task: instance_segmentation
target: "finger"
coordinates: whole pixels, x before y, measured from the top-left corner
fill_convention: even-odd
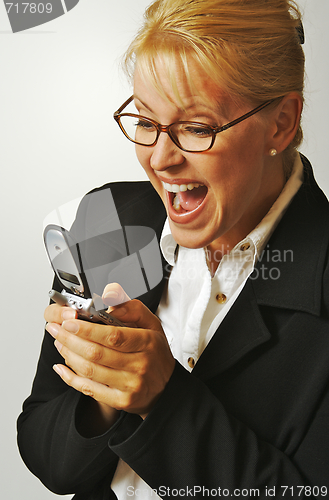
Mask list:
[[[67,366],[73,370],[75,374],[87,380],[91,380],[122,392],[138,395],[142,389],[142,379],[140,375],[143,371],[142,366],[146,367],[145,360],[144,354],[124,354],[120,353],[120,356],[130,364],[131,368],[127,371],[125,362],[121,362],[119,369],[115,369],[90,362],[63,346],[56,339],[55,345],[64,359]],[[146,391],[149,393],[152,391]]]
[[[63,365],[54,365],[53,368],[55,372],[59,375],[66,384],[87,396],[89,396],[98,401],[107,404],[114,408],[117,407],[109,402],[115,402],[115,396],[119,391],[110,388],[104,385],[99,383],[83,377],[73,372],[67,367]]]
[[[104,384],[110,387],[114,387],[120,390],[129,390],[133,391],[136,389],[138,376],[131,372],[125,370],[125,363],[121,363],[119,366],[119,370],[106,366],[91,362],[83,358],[60,343],[56,339],[55,346],[65,360],[66,365],[72,369],[76,374],[86,379],[89,379],[99,383]],[[138,365],[137,361],[133,355],[129,354],[120,354],[121,357],[129,358],[133,361],[133,365]]]
[[[106,286],[103,293],[102,299],[104,303],[110,306],[107,312],[111,313],[116,318],[121,320],[130,326],[149,329],[156,329],[160,330],[161,326],[158,318],[141,302],[137,300],[131,300],[120,285],[116,283],[111,283]]]
[[[56,323],[60,324],[65,320],[77,318],[77,312],[73,309],[69,307],[65,306],[61,306],[57,304],[51,304],[45,309],[44,316],[45,320],[49,323]]]
[[[119,327],[111,326],[75,319],[62,322],[62,327],[68,332],[88,341],[99,344],[112,350],[123,352],[140,352],[146,350],[153,342],[154,336],[158,332],[139,328]],[[49,327],[47,324],[47,328],[49,332]],[[161,330],[161,335],[163,335]]]
[[[115,307],[111,308],[111,314],[124,323],[129,325],[133,325],[138,328],[148,329],[152,330],[163,331],[159,318],[155,315],[140,301],[135,299]]]
[[[102,345],[83,338],[76,334],[72,334],[57,324],[48,324],[46,328],[52,336],[56,339],[55,346],[63,357],[69,366],[83,374],[87,377],[93,377],[94,373],[95,367],[89,365],[100,365],[114,369],[129,371],[133,371],[137,369],[139,360],[131,353],[123,353],[117,350],[110,349]],[[103,378],[98,380],[104,382]],[[75,354],[79,359],[74,356]]]
[[[107,285],[106,286],[103,292],[102,299],[104,303],[105,304],[109,306],[115,306],[119,304],[121,304],[130,300],[130,298],[125,292],[121,286],[117,283],[111,283]]]
[[[97,401],[115,409],[120,410],[129,411],[135,413],[145,413],[146,411],[143,405],[141,407],[134,393],[127,391],[122,391],[94,381],[94,380],[87,379],[73,372],[67,367],[63,365],[54,365],[53,368],[55,372],[59,375],[66,384],[87,396],[91,397]]]

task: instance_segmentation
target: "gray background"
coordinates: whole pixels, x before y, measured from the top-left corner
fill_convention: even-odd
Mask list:
[[[91,188],[112,180],[125,179],[144,179],[145,175],[134,156],[134,148],[119,131],[112,118],[112,113],[130,94],[130,88],[119,70],[120,58],[140,23],[147,0],[81,0],[77,6],[67,14],[49,23],[21,33],[12,34],[3,4],[0,4],[0,51],[1,209],[2,358],[1,368],[2,390],[1,435],[1,497],[7,500],[45,500],[56,497],[50,492],[26,469],[19,456],[16,445],[15,423],[23,401],[29,394],[43,334],[43,312],[48,302],[47,295],[53,277],[43,248],[42,231],[44,217],[59,205],[81,196]],[[303,9],[306,38],[305,50],[307,59],[306,103],[303,121],[305,140],[301,149],[312,162],[317,180],[329,196],[329,177],[327,158],[329,100],[327,91],[329,74],[328,41],[329,0],[299,0]]]

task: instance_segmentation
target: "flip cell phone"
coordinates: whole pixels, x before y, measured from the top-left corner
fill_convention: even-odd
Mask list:
[[[68,306],[76,310],[79,318],[93,322],[102,323],[113,326],[126,326],[110,314],[106,312],[106,308],[102,301],[101,297],[95,293],[91,296],[87,281],[83,271],[79,245],[72,237],[69,231],[58,225],[49,225],[45,228],[44,235],[44,240],[47,253],[53,269],[59,281],[64,288],[60,293],[54,289],[49,292],[50,298],[60,305]]]

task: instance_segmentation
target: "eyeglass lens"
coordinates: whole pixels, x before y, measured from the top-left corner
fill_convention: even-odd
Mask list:
[[[212,130],[205,126],[188,122],[174,123],[169,129],[171,137],[184,149],[191,151],[200,151],[208,149],[212,142],[213,135]],[[120,118],[121,124],[129,138],[133,141],[148,146],[154,144],[158,135],[158,129],[152,122],[142,117],[128,116],[121,116]]]

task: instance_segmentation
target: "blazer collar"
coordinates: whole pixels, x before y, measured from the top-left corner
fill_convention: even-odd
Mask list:
[[[320,315],[323,270],[328,246],[329,232],[329,208],[327,199],[316,183],[311,167],[307,159],[302,157],[304,168],[304,182],[294,198],[282,220],[276,229],[260,257],[253,274],[250,278],[256,295],[258,304],[302,311],[316,315]]]

